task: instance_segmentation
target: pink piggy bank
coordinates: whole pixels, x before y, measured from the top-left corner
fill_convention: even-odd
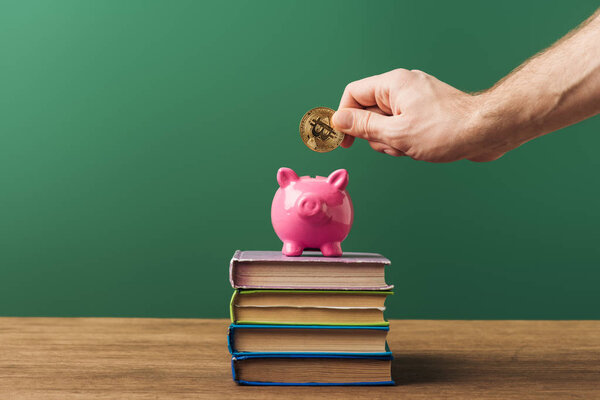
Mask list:
[[[279,168],[277,175],[277,180],[280,186],[275,194],[272,204],[271,213],[272,225],[277,235],[283,242],[282,253],[287,256],[300,256],[304,249],[319,249],[324,256],[342,256],[341,243],[347,236],[351,228],[353,220],[353,206],[349,195],[345,189],[348,183],[348,172],[344,169],[335,170],[327,178],[319,176],[312,178],[308,176],[300,177],[290,168]]]

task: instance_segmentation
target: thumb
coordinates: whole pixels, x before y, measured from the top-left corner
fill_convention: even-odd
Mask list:
[[[387,125],[389,116],[385,116],[368,110],[348,108],[344,108],[335,112],[332,118],[333,128],[349,135],[365,139],[369,141],[376,141],[378,142],[383,140],[383,133]]]

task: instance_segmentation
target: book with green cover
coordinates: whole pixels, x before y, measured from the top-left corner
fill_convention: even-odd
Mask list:
[[[394,293],[392,291],[318,290],[238,290],[234,291],[230,304],[230,318],[233,323],[241,325],[247,324],[280,325],[335,325],[358,326],[386,326],[390,324],[384,319],[385,301],[386,297]]]

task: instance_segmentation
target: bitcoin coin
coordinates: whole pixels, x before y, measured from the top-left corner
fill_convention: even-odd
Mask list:
[[[299,129],[301,138],[307,147],[316,152],[328,152],[333,150],[339,146],[344,138],[344,134],[333,129],[331,125],[331,118],[335,111],[326,107],[317,107],[308,111],[303,117],[300,123]]]

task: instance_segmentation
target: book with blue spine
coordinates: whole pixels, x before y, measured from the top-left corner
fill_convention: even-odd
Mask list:
[[[375,355],[358,355],[339,353],[319,353],[306,354],[296,353],[292,354],[281,353],[277,354],[247,353],[233,356],[231,365],[233,379],[236,383],[244,385],[279,386],[353,386],[376,385],[393,385],[394,382],[391,377],[391,366],[392,358],[391,354]]]
[[[228,346],[231,354],[242,353],[334,353],[379,354],[387,352],[386,336],[389,330],[389,326],[354,326],[334,325],[330,326],[324,325],[315,326],[305,325],[246,325],[230,324],[228,332]]]

